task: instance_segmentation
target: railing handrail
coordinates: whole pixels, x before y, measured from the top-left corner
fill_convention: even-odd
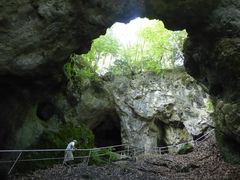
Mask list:
[[[19,160],[20,157],[23,152],[59,152],[66,151],[66,149],[34,149],[32,150],[0,150],[0,153],[6,153],[19,152],[19,154],[16,160],[6,160],[0,161],[0,163],[10,163],[14,162],[8,173],[9,174],[10,174],[15,165],[18,161],[21,162],[41,161],[44,160],[56,160],[65,159],[62,157],[56,157],[52,158],[48,157],[44,158],[27,159],[23,159]],[[81,149],[74,149],[74,151],[89,151],[89,155],[79,156],[75,157],[75,159],[82,159],[86,158],[88,159],[87,164],[88,164],[92,151],[104,149],[114,148],[121,147],[126,147],[126,150],[119,150],[114,152],[117,153],[125,153],[125,155],[130,156],[135,156],[137,151],[135,150],[144,150],[140,152],[145,152],[145,151],[144,147],[140,147],[134,146],[127,144],[122,144],[118,145],[108,146],[95,148]],[[195,140],[193,140],[186,142],[178,144],[160,147],[153,147],[147,151],[150,152],[155,152],[157,151],[161,153],[166,151],[167,152],[169,148],[174,147],[178,147],[178,146],[190,143],[194,143],[198,142],[197,144],[201,143],[202,142],[208,138],[214,130],[215,129],[212,129],[200,137]],[[109,154],[107,153],[100,153],[102,154],[97,154],[97,156],[103,156]],[[109,163],[110,161],[111,153],[108,161]]]
[[[0,150],[0,153],[4,153],[19,152],[59,152],[66,151],[66,149],[35,149],[29,150],[25,149],[21,150],[11,150],[7,149],[9,150]],[[74,151],[88,151],[105,149],[112,148],[123,147],[129,145],[127,144],[122,144],[120,145],[107,146],[103,147],[92,148],[84,149],[80,148],[78,149],[74,149]]]
[[[4,153],[19,152],[62,152],[67,150],[65,149],[33,149],[29,150],[25,149],[19,150],[13,150],[7,149],[5,150],[0,150],[0,153]],[[116,145],[110,146],[100,147],[84,149],[80,148],[78,149],[74,149],[74,151],[88,151],[99,150],[103,149],[114,148],[128,146],[130,147],[142,149],[144,147],[138,147],[133,145],[125,144],[119,144],[121,145]],[[190,143],[198,142],[199,141],[205,137],[206,137],[215,130],[213,129],[209,131],[202,136],[193,141],[193,140],[177,144],[170,145],[166,146],[156,147],[152,147],[152,149],[156,148],[157,149],[163,149],[167,148],[174,147]]]
[[[168,145],[168,146],[153,147],[150,149],[166,149],[179,146],[186,144],[200,142],[202,142],[202,138],[204,140],[208,138],[214,130],[215,129],[212,129],[210,130],[206,133],[200,137],[194,140],[192,140],[185,142],[177,144]],[[144,147],[140,147],[132,145],[129,146],[131,147],[140,149],[144,149]]]

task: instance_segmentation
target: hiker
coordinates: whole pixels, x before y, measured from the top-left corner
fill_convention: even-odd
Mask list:
[[[74,160],[73,151],[75,148],[75,144],[78,142],[75,140],[71,141],[67,146],[66,151],[65,149],[65,154],[64,158],[63,165],[68,165],[67,162],[68,161]]]

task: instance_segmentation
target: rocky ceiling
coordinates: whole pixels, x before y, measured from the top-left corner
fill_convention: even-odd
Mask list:
[[[185,66],[188,72],[207,86],[215,102],[216,112],[215,117],[218,141],[222,150],[228,158],[236,157],[240,158],[239,152],[232,151],[233,145],[240,144],[240,51],[240,0],[234,0],[120,0],[17,0],[0,1],[0,78],[1,86],[0,119],[5,128],[0,134],[1,142],[9,138],[9,133],[13,132],[24,119],[27,108],[34,102],[45,98],[53,92],[58,91],[61,81],[62,67],[72,52],[82,53],[88,50],[93,39],[104,33],[107,28],[117,21],[126,22],[138,16],[159,19],[163,20],[167,28],[174,30],[187,29],[189,36],[184,46],[185,60]],[[8,126],[14,121],[14,126]]]

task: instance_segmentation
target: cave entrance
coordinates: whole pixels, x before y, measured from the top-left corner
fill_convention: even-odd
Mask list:
[[[147,18],[137,18],[126,24],[117,22],[107,29],[106,34],[99,37],[94,40],[93,41],[90,51],[86,54],[71,56],[71,62],[65,65],[65,72],[75,72],[79,69],[84,72],[80,72],[82,79],[89,78],[93,78],[95,74],[99,77],[103,77],[107,74],[118,75],[133,75],[148,72],[159,73],[163,70],[167,70],[182,67],[184,58],[182,50],[183,48],[183,44],[187,36],[187,32],[185,30],[179,31],[171,31],[166,29],[162,21],[158,20],[150,20]],[[70,78],[72,74],[69,74]]]
[[[101,57],[96,60],[97,72],[98,74],[103,75],[109,72],[115,75],[132,75],[151,71],[158,73],[163,69],[172,69],[183,65],[183,59],[184,59],[182,50],[184,41],[187,36],[187,32],[185,30],[179,31],[173,31],[166,29],[163,22],[155,19],[151,20],[147,18],[141,18],[132,19],[128,24],[117,22],[110,27],[105,34],[94,40],[91,49],[97,52],[98,49],[102,49],[97,57]]]
[[[96,90],[100,92],[102,84],[111,80],[118,76],[123,76],[132,78],[135,75],[152,72],[152,73],[159,74],[164,70],[168,71],[183,66],[183,55],[182,50],[184,41],[187,36],[187,32],[185,30],[181,31],[171,31],[165,28],[163,22],[158,20],[150,20],[146,18],[136,18],[127,24],[121,23],[116,23],[106,31],[106,34],[101,36],[93,41],[90,51],[86,54],[78,55],[72,55],[69,62],[64,67],[64,71],[68,79],[72,79],[73,84],[77,87],[81,87],[81,90],[86,89],[89,84],[94,85]],[[121,131],[120,120],[115,113],[103,117],[104,120],[98,120],[99,124],[95,125],[92,129],[95,136],[95,146],[106,146],[110,145],[121,144]]]
[[[104,120],[99,123],[99,124],[92,129],[93,132],[95,136],[95,146],[98,147],[110,146],[114,145],[118,145],[122,143],[121,138],[121,130],[120,119],[116,113],[115,112],[104,116],[102,119]]]

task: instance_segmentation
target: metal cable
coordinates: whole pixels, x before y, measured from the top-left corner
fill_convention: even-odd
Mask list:
[[[149,152],[162,152],[160,153],[167,152],[170,148],[174,148],[185,144],[192,143],[200,144],[202,142],[212,135],[212,132],[215,130],[213,129],[211,130],[202,136],[193,141],[194,140],[186,142],[174,145],[165,146],[161,147],[154,147],[149,150]],[[144,147],[130,146],[127,144],[121,144],[123,145],[118,145],[102,147],[89,149],[76,149],[73,151],[78,151],[76,152],[83,151],[89,151],[93,152],[97,150],[109,149],[113,148],[122,147],[128,146],[127,147],[131,148],[131,149],[119,151],[115,151],[115,153],[129,153],[131,152],[133,155],[135,150],[135,152],[144,152]],[[65,149],[35,149],[33,150],[0,150],[0,153],[24,152],[64,152],[67,150]],[[42,161],[47,160],[60,160],[65,159],[62,157],[58,157],[54,158],[43,158],[27,159],[17,160],[20,162]],[[12,163],[16,161],[14,160],[5,160],[1,161],[0,160],[0,164],[5,163]],[[75,159],[80,159],[89,158],[89,156],[77,156],[79,157],[75,157]],[[103,153],[99,154],[96,154],[96,156],[101,156],[108,155],[108,153]]]

